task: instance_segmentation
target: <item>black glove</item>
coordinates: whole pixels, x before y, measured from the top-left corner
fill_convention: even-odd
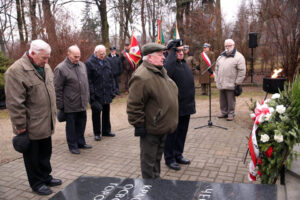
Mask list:
[[[196,69],[200,71],[201,69],[199,65],[195,67],[197,68]]]
[[[234,95],[236,96],[240,96],[242,93],[242,86],[240,85],[236,85],[234,91]]]
[[[64,111],[62,110],[64,109],[59,109],[57,113],[57,118],[59,122],[65,122],[66,120],[66,115]]]
[[[208,68],[208,72],[211,74],[213,74],[213,72],[212,68]]]
[[[147,136],[146,135],[146,130],[144,126],[140,126],[142,127],[135,127],[135,130],[134,135],[138,137],[138,136],[143,137]]]
[[[173,49],[175,49],[180,46],[183,46],[183,40],[181,39],[175,39],[177,40],[172,40],[168,41],[167,48],[168,50]]]
[[[92,110],[102,111],[103,108],[101,104],[97,101],[93,101],[90,103]]]

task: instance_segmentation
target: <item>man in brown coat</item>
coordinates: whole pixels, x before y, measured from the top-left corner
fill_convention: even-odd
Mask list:
[[[201,72],[202,72],[210,66],[210,65],[211,64],[215,62],[215,57],[214,53],[210,51],[210,47],[211,45],[207,43],[204,43],[203,47],[203,51],[199,57],[200,63],[200,67],[201,71],[199,77],[199,82],[201,85],[202,93],[200,94],[204,95],[208,95],[208,87],[210,75],[210,73],[206,72],[206,73],[202,75]],[[210,63],[209,65],[207,58],[206,60],[203,53],[203,52],[207,55],[210,61]]]
[[[62,184],[61,180],[53,178],[50,174],[52,170],[50,162],[52,151],[51,135],[54,133],[55,127],[56,109],[55,94],[53,82],[53,74],[49,65],[47,64],[50,57],[51,49],[47,43],[41,40],[33,40],[29,50],[9,68],[5,74],[5,82],[6,104],[8,109],[15,134],[28,134],[30,141],[29,147],[27,151],[23,153],[23,158],[30,186],[34,192],[40,195],[49,195],[53,191],[47,186],[56,186]]]
[[[175,131],[177,127],[178,119],[178,90],[176,85],[169,77],[163,66],[163,62],[165,58],[163,54],[164,46],[156,43],[147,43],[142,48],[143,62],[133,75],[129,83],[129,94],[127,100],[127,111],[129,123],[135,127],[135,136],[140,136],[140,154],[142,177],[146,179],[154,179],[160,177],[160,163],[164,149],[164,146],[166,135]]]

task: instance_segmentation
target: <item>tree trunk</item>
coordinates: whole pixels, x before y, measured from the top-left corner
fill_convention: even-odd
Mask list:
[[[176,20],[179,34],[181,37],[181,39],[184,35],[184,31],[183,18],[184,9],[183,5],[182,0],[176,0],[176,8],[177,6],[176,13]]]
[[[21,0],[21,7],[22,21],[24,27],[25,37],[25,42],[27,45],[28,39],[28,32],[26,23],[25,19],[25,15],[24,8],[25,7],[24,2],[25,1]]]
[[[223,47],[222,34],[222,30],[221,11],[220,0],[216,0],[216,26],[217,40],[217,44],[216,49],[220,51],[216,54],[218,54],[222,51]]]
[[[52,46],[56,46],[57,41],[57,37],[55,27],[55,19],[53,15],[52,14],[51,10],[50,1],[48,0],[43,0],[42,3],[43,10],[44,14],[44,24],[46,28],[46,33],[47,31],[48,39],[51,47]]]
[[[23,23],[22,19],[21,4],[20,0],[16,0],[16,4],[17,18],[17,22],[19,34],[20,40],[21,48],[25,48],[25,44],[23,32]]]
[[[146,36],[145,21],[145,17],[144,13],[145,7],[145,0],[141,0],[141,15],[142,31],[142,45],[145,44],[146,44]]]
[[[98,10],[100,14],[101,21],[101,25],[102,43],[105,45],[103,46],[109,47],[110,43],[109,38],[109,27],[107,17],[106,4],[106,0],[95,0],[96,4],[98,8]]]
[[[36,20],[36,0],[29,0],[30,12],[31,28],[31,39],[33,40],[37,39]]]
[[[119,44],[121,50],[122,48],[123,50],[125,41],[124,34],[124,6],[123,1],[119,1],[118,9],[120,14],[120,18],[119,25],[120,26],[119,33]]]

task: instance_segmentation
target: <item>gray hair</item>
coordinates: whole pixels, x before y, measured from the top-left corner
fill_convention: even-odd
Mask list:
[[[45,51],[50,54],[51,52],[51,48],[49,44],[42,40],[38,39],[37,40],[33,40],[30,45],[29,53],[30,55],[33,51],[34,52],[38,54],[42,51]]]
[[[233,45],[235,45],[235,42],[231,39],[226,39],[224,42],[224,44],[227,42]]]
[[[95,48],[94,53],[95,53],[102,49],[106,51],[106,47],[103,45],[97,45]]]

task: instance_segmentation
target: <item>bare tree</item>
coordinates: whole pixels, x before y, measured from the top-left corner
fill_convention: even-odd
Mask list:
[[[258,16],[263,23],[264,21],[264,26],[262,34],[267,35],[271,40],[267,42],[269,47],[274,47],[278,52],[278,56],[280,56],[280,63],[284,70],[285,74],[291,81],[295,73],[297,67],[300,61],[299,57],[300,43],[300,36],[299,32],[300,28],[300,2],[297,0],[258,0],[259,6]]]

